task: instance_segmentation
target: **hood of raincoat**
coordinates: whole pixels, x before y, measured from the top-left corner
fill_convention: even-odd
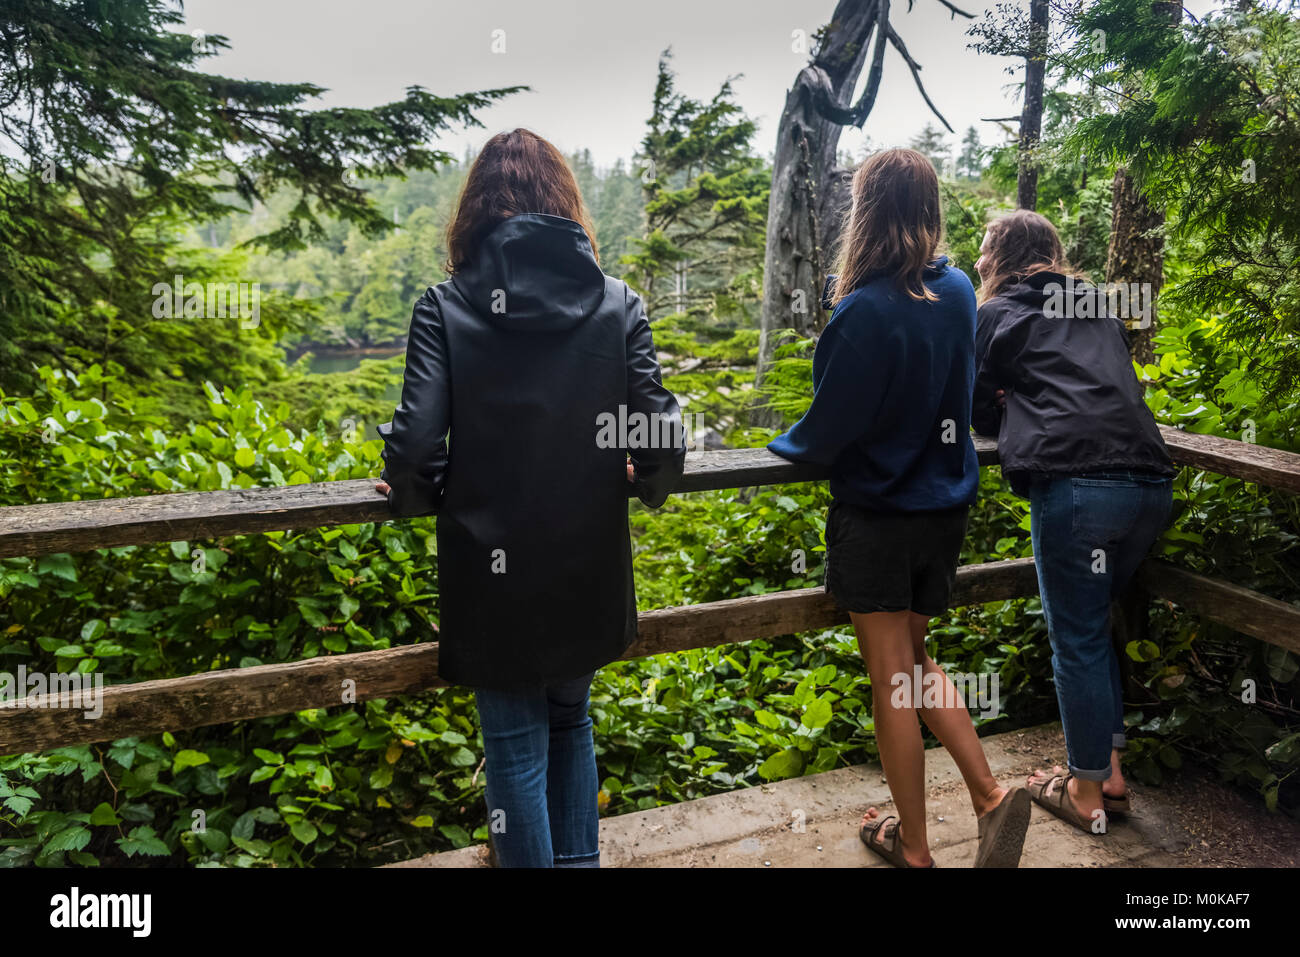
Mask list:
[[[456,288],[480,316],[529,332],[557,332],[569,330],[589,317],[602,302],[607,284],[582,225],[566,218],[542,214],[521,214],[502,221],[483,239],[472,261],[457,271],[451,279]]]

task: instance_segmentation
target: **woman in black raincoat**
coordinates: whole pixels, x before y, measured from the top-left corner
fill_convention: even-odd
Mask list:
[[[621,656],[636,636],[636,610],[627,515],[629,489],[649,506],[660,507],[683,471],[685,448],[679,404],[664,387],[641,298],[600,269],[592,227],[576,183],[559,150],[534,133],[518,129],[490,139],[471,167],[447,236],[449,279],[425,292],[413,309],[402,398],[391,423],[380,427],[386,465],[379,486],[397,516],[437,514],[440,615],[440,676],[475,689],[484,740],[489,828],[500,866],[598,866],[597,776],[587,698],[594,671]]]

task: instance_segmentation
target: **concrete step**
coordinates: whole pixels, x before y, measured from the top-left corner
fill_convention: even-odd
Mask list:
[[[867,806],[890,807],[890,795],[878,765],[860,765],[603,819],[599,835],[603,867],[888,867],[861,844],[856,831]],[[1180,854],[1187,840],[1157,790],[1131,785],[1133,796],[1133,815],[1111,819],[1106,836],[1085,834],[1034,806],[1021,867],[1154,867],[1186,865]],[[972,866],[977,845],[976,819],[956,765],[942,748],[926,751],[929,837],[933,856],[940,867]],[[982,738],[992,772],[1004,786],[1021,782],[1030,771],[1064,762],[1065,750],[1059,723]],[[485,844],[387,865],[391,867],[487,867]]]

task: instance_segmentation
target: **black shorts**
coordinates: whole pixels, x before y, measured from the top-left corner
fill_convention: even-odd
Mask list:
[[[948,610],[969,514],[969,506],[925,512],[882,512],[835,500],[829,509],[826,527],[826,589],[842,610],[859,613],[910,611],[929,616],[939,615]]]

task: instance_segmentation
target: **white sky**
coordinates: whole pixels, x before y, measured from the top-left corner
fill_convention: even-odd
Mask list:
[[[737,100],[760,125],[756,148],[770,154],[788,86],[808,56],[791,51],[793,30],[812,32],[830,18],[833,0],[459,0],[186,0],[187,28],[227,35],[232,49],[203,62],[203,68],[230,76],[286,82],[312,82],[329,89],[320,105],[370,106],[400,98],[406,86],[418,83],[438,95],[520,84],[533,87],[480,114],[488,128],[444,139],[442,145],[458,153],[500,130],[526,125],[567,151],[587,147],[601,166],[632,155],[645,131],[659,52],[671,45],[680,90],[696,98],[710,98],[727,75],[744,74],[735,84]],[[966,19],[952,20],[936,0],[917,0],[912,12],[895,3],[892,19],[921,70],[931,96],[959,134],[974,122],[987,143],[1000,138],[996,126],[977,123],[980,117],[1009,116],[1019,108],[1003,88],[1017,80],[1002,71],[1012,61],[978,56],[967,48]],[[902,145],[931,118],[901,58],[889,51],[880,95],[863,132],[879,145]],[[864,135],[850,128],[841,137],[841,147],[858,153]],[[491,53],[493,30],[505,30],[505,54]],[[992,4],[979,0],[966,8],[977,13]]]
[[[738,103],[760,124],[755,148],[769,154],[788,87],[808,56],[791,50],[793,30],[814,31],[831,16],[833,0],[407,0],[187,0],[184,7],[189,29],[227,35],[233,48],[203,63],[204,68],[230,76],[289,82],[311,82],[329,89],[319,105],[371,106],[401,98],[406,85],[418,84],[439,95],[520,84],[533,87],[479,114],[487,128],[445,137],[439,144],[457,154],[503,129],[525,125],[550,139],[564,151],[589,147],[600,166],[633,154],[645,130],[659,52],[672,46],[680,91],[697,98],[710,98],[727,75],[744,74],[735,84]],[[921,70],[932,99],[960,136],[968,125],[976,125],[985,144],[1002,140],[1000,129],[979,119],[1017,114],[1016,77],[1005,73],[1017,61],[976,55],[965,32],[971,21],[951,16],[936,0],[916,0],[912,12],[896,2],[891,18]],[[877,146],[903,145],[931,119],[900,56],[888,51],[881,92],[863,131],[846,128],[840,146],[858,155],[867,136]],[[956,1],[978,16],[993,0]],[[504,30],[506,53],[491,53],[494,30]]]

